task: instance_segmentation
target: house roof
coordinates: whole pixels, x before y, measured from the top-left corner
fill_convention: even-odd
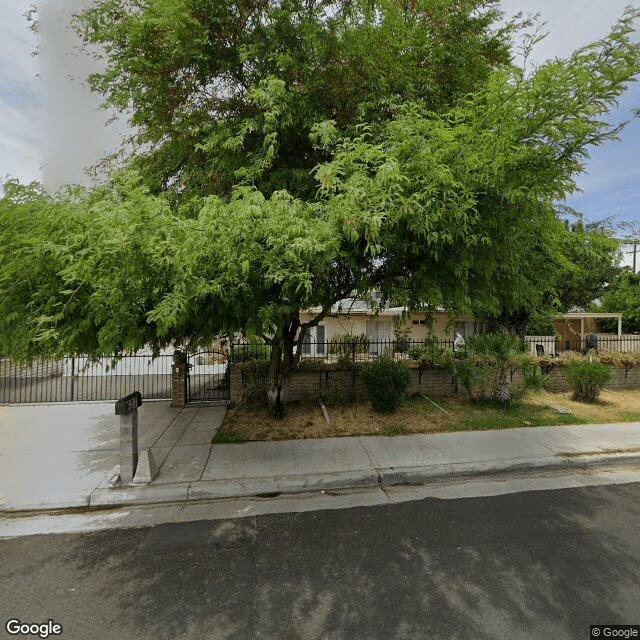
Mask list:
[[[340,314],[349,315],[362,315],[371,316],[375,315],[381,317],[399,316],[409,313],[413,315],[424,313],[416,310],[409,312],[406,307],[385,307],[381,309],[372,309],[369,302],[359,299],[344,299],[332,306],[330,315],[336,315]],[[321,310],[320,306],[306,310],[312,313],[319,313]],[[434,313],[446,313],[444,308],[438,307]]]
[[[569,312],[558,316],[554,319],[586,319],[591,318],[596,319],[609,318],[622,319],[622,313],[599,313],[581,312],[575,311],[573,312]]]
[[[420,311],[414,311],[408,312],[407,307],[387,307],[380,309],[372,309],[369,302],[358,298],[347,298],[341,300],[332,306],[330,315],[340,315],[338,314],[350,315],[371,316],[375,315],[381,317],[400,316],[407,313],[414,315],[420,314]],[[611,318],[620,320],[622,317],[622,313],[594,313],[575,310],[556,316],[553,320],[588,319],[592,318],[597,319]],[[321,307],[314,307],[307,310],[311,313],[320,313]],[[448,313],[444,308],[438,307],[433,313]],[[473,317],[468,314],[461,314],[459,317],[463,319]]]

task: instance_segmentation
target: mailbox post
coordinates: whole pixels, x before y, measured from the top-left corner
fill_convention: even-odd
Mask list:
[[[120,416],[120,476],[122,484],[130,484],[135,474],[138,461],[138,408],[142,403],[142,397],[140,392],[134,392],[117,401],[115,407],[115,414]]]

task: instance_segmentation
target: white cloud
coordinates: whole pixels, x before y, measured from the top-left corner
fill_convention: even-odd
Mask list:
[[[34,58],[31,54],[38,42],[28,30],[24,16],[31,0],[0,0],[0,122],[0,180],[7,173],[26,181],[40,178],[42,164],[51,186],[64,182],[87,182],[82,170],[114,146],[117,134],[104,129],[106,114],[97,110],[98,98],[77,87],[89,70],[70,54],[69,33],[59,27],[47,42],[66,42],[67,50],[54,55],[47,51],[46,26],[42,55]],[[605,35],[623,11],[629,0],[502,0],[503,9],[509,15],[521,10],[530,13],[540,12],[551,34],[536,47],[532,61],[540,63],[549,58],[568,56],[573,50]],[[640,126],[630,126],[623,134],[621,143],[613,142],[594,150],[586,166],[589,175],[577,176],[586,193],[572,197],[587,211],[594,208],[622,211],[622,215],[640,217],[633,210],[633,199],[628,196],[640,176],[640,159],[636,151],[640,143]],[[42,12],[48,25],[59,21],[62,8],[67,15],[85,5],[89,0],[42,0]],[[631,85],[635,99],[624,99],[628,106],[639,104],[637,85]],[[45,78],[41,81],[35,78],[42,68]],[[76,78],[69,82],[68,75]]]
[[[521,10],[527,14],[540,14],[540,21],[547,23],[543,30],[549,35],[537,45],[533,53],[532,62],[541,63],[548,59],[568,57],[573,51],[589,43],[604,37],[622,14],[629,0],[609,0],[605,2],[594,0],[502,0],[501,5],[508,17]]]
[[[39,66],[37,57],[32,56],[38,41],[28,29],[25,16],[26,7],[11,0],[0,0],[0,23],[3,36],[0,40],[0,181],[7,176],[17,177],[26,183],[40,178],[41,146],[41,133],[39,123],[40,86],[37,76]]]

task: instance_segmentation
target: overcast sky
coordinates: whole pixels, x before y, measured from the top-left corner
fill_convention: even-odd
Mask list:
[[[67,15],[85,5],[87,0],[40,0],[40,18],[43,28],[39,39],[28,31],[24,16],[30,4],[29,0],[0,0],[0,172],[0,181],[11,175],[25,182],[39,180],[52,189],[63,183],[89,183],[83,168],[96,162],[118,139],[118,128],[104,126],[108,115],[98,110],[98,99],[90,95],[82,81],[92,68],[86,59],[78,55],[72,36],[64,27]],[[639,218],[640,184],[640,123],[637,119],[626,128],[621,142],[612,142],[593,150],[585,173],[577,179],[584,193],[571,196],[566,203],[595,221],[614,215],[618,221],[636,222]],[[503,9],[510,15],[520,10],[541,14],[550,35],[537,46],[532,62],[542,62],[546,59],[567,56],[576,48],[605,35],[629,0],[502,0]],[[622,100],[618,118],[627,117],[631,106],[640,106],[638,85],[634,84]],[[39,44],[40,55],[30,55]]]

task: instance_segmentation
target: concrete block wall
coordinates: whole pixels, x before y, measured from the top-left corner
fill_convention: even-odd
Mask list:
[[[337,387],[350,397],[361,399],[365,399],[368,393],[358,370],[324,370],[311,372],[297,371],[293,376],[288,396],[289,400],[297,400],[314,399],[320,396],[324,388]],[[412,369],[413,382],[408,394],[420,393],[430,396],[448,396],[457,394],[457,386],[454,378],[448,371],[441,369],[427,369],[420,375],[418,369]],[[232,363],[230,378],[230,397],[232,401],[239,398],[243,389],[241,365]]]
[[[289,392],[289,400],[316,399],[327,387],[337,387],[350,397],[364,400],[367,396],[367,390],[357,370],[325,370],[312,372],[299,371],[294,374]],[[420,393],[430,397],[452,396],[464,392],[463,388],[458,389],[458,385],[450,372],[443,369],[428,369],[423,371],[421,376],[418,369],[412,369],[413,381],[408,394]],[[614,368],[614,376],[606,388],[614,389],[631,388],[640,388],[640,365],[626,370],[622,367]],[[551,381],[551,391],[557,393],[570,391],[565,379],[565,367],[557,367],[548,371]],[[230,397],[232,401],[239,398],[243,389],[241,364],[231,364],[231,378]],[[508,378],[510,382],[516,384],[522,382],[522,373],[516,372]]]
[[[617,367],[613,368],[613,377],[605,387],[609,389],[640,388],[640,367],[635,366],[625,370],[625,367]],[[570,390],[565,378],[565,373],[566,369],[563,367],[552,368],[548,373],[551,381],[551,392],[558,393],[566,392]]]
[[[289,398],[292,400],[299,400],[319,397],[323,390],[327,388],[336,387],[342,390],[345,394],[355,398],[366,398],[366,389],[362,380],[358,372],[353,370],[327,370],[318,372],[298,372],[294,374],[289,392]]]

